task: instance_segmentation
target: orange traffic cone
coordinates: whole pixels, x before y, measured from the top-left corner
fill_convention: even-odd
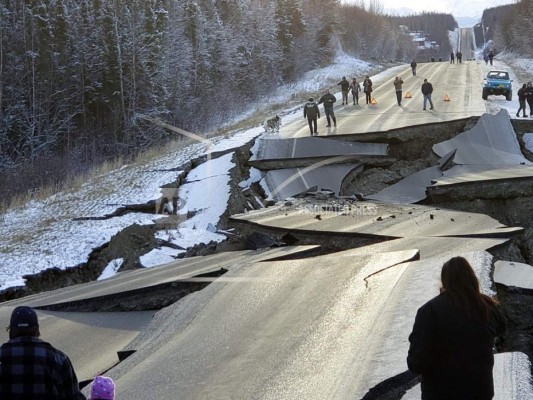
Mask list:
[[[447,94],[446,94],[443,101],[450,101],[450,99]]]

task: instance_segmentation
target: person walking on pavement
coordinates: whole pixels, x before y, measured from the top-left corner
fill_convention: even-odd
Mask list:
[[[342,77],[342,80],[337,84],[341,86],[341,88],[343,103],[341,104],[346,105],[344,104],[348,105],[348,96],[350,84],[348,80],[344,77]]]
[[[320,113],[319,108],[317,104],[311,96],[308,101],[304,106],[304,118],[307,118],[311,136],[318,135],[317,128],[317,119],[320,118]]]
[[[433,87],[431,83],[429,83],[427,79],[424,79],[424,83],[422,84],[421,89],[423,96],[423,110],[426,110],[426,105],[428,100],[430,104],[430,109],[433,110],[434,108],[431,97],[433,91]]]
[[[32,308],[25,306],[19,306],[14,309],[11,315],[9,329],[9,341],[0,346],[0,399],[23,400],[57,399],[72,400],[84,400],[85,396],[80,391],[78,381],[72,364],[68,356],[48,343],[41,340],[37,314]]]
[[[363,90],[365,94],[366,100],[366,104],[372,103],[371,102],[371,95],[373,88],[372,89],[373,84],[371,80],[367,74],[363,82]]]
[[[450,55],[450,63],[454,64],[454,52],[452,51]]]
[[[395,89],[397,100],[398,106],[401,106],[402,94],[402,86],[404,82],[400,77],[396,77],[395,81],[393,82]]]
[[[527,81],[526,92],[526,99],[530,109],[530,117],[533,117],[533,85],[531,81],[529,81],[528,83]]]
[[[329,89],[327,89],[325,94],[319,99],[319,104],[324,104],[324,111],[326,116],[327,122],[327,127],[331,127],[331,119],[333,122],[335,128],[337,126],[336,122],[336,118],[334,113],[333,106],[336,101],[336,97],[332,94],[331,94]]]
[[[493,371],[495,338],[504,334],[506,330],[506,320],[498,309],[497,302],[480,291],[480,284],[469,262],[464,257],[453,257],[442,265],[440,294],[423,305],[418,309],[412,331],[408,339],[410,343],[407,358],[407,366],[410,371],[421,375],[421,398],[429,400],[439,399],[484,400],[494,399]]]
[[[527,85],[523,84],[522,88],[519,89],[517,93],[519,102],[519,108],[516,114],[516,117],[520,117],[519,116],[521,110],[523,113],[523,117],[527,117],[526,112],[526,103],[527,89]]]
[[[416,76],[416,70],[417,64],[415,60],[413,59],[410,65],[411,65],[412,72],[413,76]]]
[[[359,94],[360,90],[361,92],[361,87],[359,83],[357,82],[356,78],[353,78],[351,85],[350,83],[350,88],[352,93],[353,101],[353,105],[354,105],[358,104]]]

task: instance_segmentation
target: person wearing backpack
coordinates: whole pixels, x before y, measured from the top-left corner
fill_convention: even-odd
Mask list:
[[[307,118],[308,123],[311,135],[318,135],[317,128],[317,119],[320,118],[320,113],[319,108],[317,104],[311,96],[304,106],[304,118]]]

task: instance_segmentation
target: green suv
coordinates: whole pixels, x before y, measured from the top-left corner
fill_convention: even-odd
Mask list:
[[[488,95],[504,95],[507,101],[512,101],[512,81],[509,76],[509,73],[505,71],[490,71],[485,79],[483,88],[482,95],[483,100],[487,100]]]

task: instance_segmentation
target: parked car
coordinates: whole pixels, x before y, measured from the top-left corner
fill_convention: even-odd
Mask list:
[[[489,95],[504,95],[507,101],[512,101],[512,81],[509,76],[509,73],[505,71],[497,71],[489,71],[486,78],[484,80],[484,84],[482,92],[482,97],[485,101]]]

